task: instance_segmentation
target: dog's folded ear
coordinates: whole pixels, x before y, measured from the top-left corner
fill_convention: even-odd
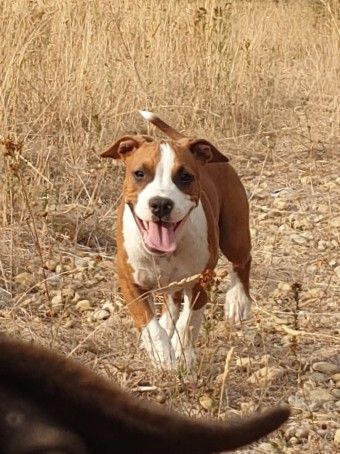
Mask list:
[[[213,145],[208,141],[204,139],[184,139],[187,141],[186,145],[190,150],[195,157],[195,158],[199,160],[203,163],[222,162],[227,162],[230,160],[225,156]]]
[[[133,152],[137,149],[145,142],[152,142],[153,138],[149,136],[145,135],[128,135],[124,136],[117,141],[113,143],[110,147],[101,154],[101,157],[107,158],[120,159],[124,159]]]

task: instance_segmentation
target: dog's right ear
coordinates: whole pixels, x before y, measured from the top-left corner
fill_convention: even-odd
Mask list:
[[[101,157],[107,158],[120,159],[124,159],[141,146],[144,142],[152,142],[153,138],[149,136],[145,135],[130,135],[128,136],[124,136],[114,143],[105,151],[101,155]]]

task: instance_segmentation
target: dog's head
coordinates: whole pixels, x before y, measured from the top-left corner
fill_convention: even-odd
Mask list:
[[[168,134],[170,129],[171,141],[160,141],[144,135],[123,136],[105,151],[101,156],[117,159],[123,159],[126,165],[126,171],[124,187],[124,195],[125,201],[131,209],[136,223],[142,235],[145,247],[149,252],[162,254],[174,252],[182,230],[191,211],[198,205],[200,197],[200,175],[202,166],[207,163],[216,162],[226,162],[227,158],[223,155],[207,140],[186,138],[153,115],[149,113],[149,120]]]

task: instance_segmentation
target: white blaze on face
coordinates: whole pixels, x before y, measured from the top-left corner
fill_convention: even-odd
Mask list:
[[[138,224],[143,236],[144,242],[150,249],[162,252],[173,252],[177,246],[177,237],[183,226],[181,222],[195,205],[195,202],[191,200],[190,196],[179,190],[172,179],[172,174],[175,163],[175,152],[167,142],[160,145],[160,159],[156,167],[154,179],[138,194],[137,201],[134,207],[134,212],[139,221]],[[151,211],[149,202],[152,197],[161,197],[170,199],[175,204],[166,222],[155,222]]]
[[[153,180],[139,193],[134,210],[137,216],[144,221],[150,221],[153,219],[149,204],[150,199],[154,197],[163,197],[171,199],[174,203],[174,207],[171,213],[169,221],[172,222],[177,222],[181,221],[195,204],[191,199],[189,195],[181,192],[172,180],[172,173],[175,162],[175,154],[169,143],[162,143],[160,146],[160,159],[155,170],[155,175]]]

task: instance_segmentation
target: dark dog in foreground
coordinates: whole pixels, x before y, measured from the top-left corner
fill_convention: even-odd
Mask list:
[[[254,441],[278,428],[289,417],[289,410],[285,408],[277,408],[227,426],[223,423],[193,420],[165,410],[160,407],[134,398],[75,362],[38,347],[11,340],[5,337],[0,337],[0,454],[7,454],[99,454],[119,452],[125,454],[131,453],[147,454],[158,453],[167,454],[210,453],[231,450],[245,445]]]

